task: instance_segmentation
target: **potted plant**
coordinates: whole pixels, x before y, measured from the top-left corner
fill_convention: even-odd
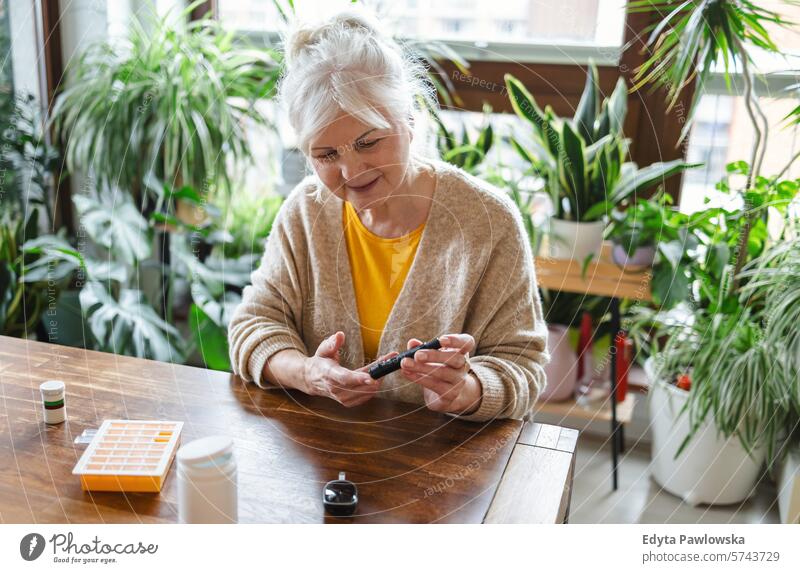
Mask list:
[[[713,208],[692,216],[706,217],[706,224],[699,231],[700,245],[688,271],[691,281],[683,314],[657,313],[649,372],[652,384],[650,409],[653,426],[652,475],[661,486],[692,503],[734,503],[745,499],[752,490],[765,459],[773,469],[785,454],[784,441],[798,421],[796,403],[797,357],[786,350],[797,346],[796,321],[789,330],[772,325],[775,316],[767,310],[776,306],[788,314],[789,308],[780,306],[787,295],[777,284],[763,280],[776,254],[784,252],[792,231],[789,205],[797,195],[799,182],[783,178],[786,168],[771,178],[761,175],[767,128],[753,89],[754,75],[748,45],[774,52],[779,52],[763,24],[786,24],[781,15],[752,3],[719,1],[709,2],[630,3],[630,10],[657,11],[660,19],[649,38],[653,53],[637,72],[638,86],[653,83],[668,87],[672,105],[690,78],[697,77],[696,99],[702,92],[702,84],[715,63],[723,63],[726,73],[732,62],[740,66],[745,88],[744,104],[756,135],[749,162],[739,161],[728,165],[729,176],[718,184],[717,189],[738,195],[741,207],[733,209]],[[690,390],[681,390],[669,383],[685,375],[691,376]],[[770,235],[770,219],[784,230]],[[689,109],[687,130],[693,116]]]
[[[472,174],[476,174],[481,164],[486,158],[494,142],[493,128],[490,120],[491,108],[485,104],[483,110],[484,116],[483,125],[478,129],[478,133],[473,141],[466,124],[462,124],[460,137],[446,126],[440,115],[433,107],[428,105],[428,110],[437,127],[436,146],[441,159],[458,167]]]
[[[83,265],[83,258],[65,239],[63,230],[57,235],[40,235],[38,229],[39,209],[33,208],[24,216],[6,210],[0,218],[0,334],[28,338],[47,336],[47,331],[41,323],[48,311],[54,311],[61,292],[68,284],[74,272]]]
[[[656,255],[656,249],[662,238],[667,214],[664,206],[659,200],[640,200],[624,211],[615,209],[611,215],[611,223],[607,230],[606,237],[612,241],[612,261],[624,269],[641,270],[652,266]]]
[[[648,268],[651,275],[651,292],[654,303],[662,310],[671,309],[687,298],[690,285],[689,267],[700,245],[702,231],[714,227],[709,221],[714,213],[701,213],[689,216],[671,207],[672,197],[662,191],[650,199],[640,199],[624,210],[617,208],[611,213],[611,222],[606,231],[606,237],[612,242],[612,260],[624,269],[640,271]]]
[[[532,141],[528,146],[512,136],[509,141],[530,168],[531,173],[540,177],[553,205],[554,215],[550,222],[550,255],[557,258],[571,258],[582,261],[599,253],[606,224],[604,219],[613,206],[692,166],[680,160],[653,164],[641,169],[628,160],[628,142],[623,135],[623,126],[627,112],[627,87],[623,78],[619,79],[611,96],[601,101],[597,68],[590,63],[584,92],[572,118],[558,118],[549,106],[542,110],[521,82],[508,73],[504,78],[515,113],[530,123],[533,128]]]
[[[100,187],[113,185],[132,194],[136,204],[148,205],[155,199],[161,208],[166,199],[161,193],[163,181],[176,188],[189,184],[204,195],[218,188],[230,190],[229,163],[250,160],[250,149],[245,128],[248,123],[267,125],[266,119],[256,107],[256,100],[272,96],[278,78],[280,60],[277,52],[269,49],[254,49],[234,42],[233,32],[224,30],[219,22],[208,18],[177,26],[172,14],[162,18],[153,17],[148,27],[132,20],[130,37],[122,43],[102,43],[90,46],[68,70],[69,86],[58,95],[51,119],[65,142],[65,158],[68,169],[93,173]],[[194,2],[176,17],[184,20],[199,2]]]

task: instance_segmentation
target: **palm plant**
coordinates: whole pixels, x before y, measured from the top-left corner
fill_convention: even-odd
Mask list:
[[[695,0],[687,1],[671,0],[666,1],[637,1],[629,5],[629,11],[656,14],[662,18],[660,22],[653,25],[648,42],[652,49],[652,54],[637,70],[635,88],[649,84],[668,87],[670,104],[674,106],[680,94],[692,79],[697,79],[694,97],[682,135],[687,135],[692,123],[693,111],[703,92],[704,83],[716,64],[722,60],[727,86],[731,87],[731,65],[740,65],[744,89],[744,104],[755,136],[750,156],[746,187],[748,190],[760,175],[769,134],[769,124],[754,89],[755,77],[751,52],[753,47],[777,54],[779,49],[770,36],[764,24],[787,26],[791,24],[778,13],[748,0]],[[746,263],[749,232],[754,222],[754,213],[747,213],[745,229],[740,238],[733,273],[736,277]],[[798,4],[793,0],[783,0],[787,4]],[[738,288],[738,278],[734,278],[733,286]]]
[[[233,32],[225,32],[217,22],[208,18],[177,27],[170,18],[156,19],[148,29],[133,21],[130,39],[124,45],[105,43],[92,46],[69,71],[72,85],[59,95],[52,118],[66,143],[65,152],[66,164],[71,171],[81,169],[94,173],[100,184],[131,191],[136,199],[148,189],[163,203],[161,182],[169,182],[171,186],[191,185],[200,190],[230,189],[227,162],[249,160],[250,153],[245,130],[246,122],[267,123],[254,102],[272,95],[278,76],[280,58],[275,50],[243,48],[234,42]],[[185,17],[195,4],[187,8],[181,16]]]
[[[612,207],[684,170],[695,166],[679,160],[655,163],[641,169],[633,162],[628,161],[628,142],[624,139],[622,131],[627,109],[627,89],[624,79],[620,78],[611,96],[601,101],[597,68],[590,64],[586,86],[573,118],[559,118],[548,105],[543,111],[533,97],[519,80],[507,73],[505,80],[515,112],[533,126],[533,148],[528,148],[515,138],[511,138],[511,144],[529,165],[532,173],[542,178],[553,203],[556,218],[583,222],[600,220]]]

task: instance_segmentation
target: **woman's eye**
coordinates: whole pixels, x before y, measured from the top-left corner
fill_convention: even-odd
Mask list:
[[[334,159],[336,155],[336,151],[331,151],[325,153],[321,155],[316,156],[316,159],[321,160],[329,161]]]
[[[361,149],[365,149],[373,147],[377,144],[379,140],[375,139],[376,140],[372,140],[368,141],[364,140],[357,142],[357,147]]]

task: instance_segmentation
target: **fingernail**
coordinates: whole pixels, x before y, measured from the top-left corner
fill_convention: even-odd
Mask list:
[[[407,368],[411,367],[413,363],[412,359],[405,357],[401,362],[401,367]]]
[[[423,361],[428,359],[429,358],[429,354],[425,351],[419,351],[415,354],[415,358],[418,358]]]
[[[450,338],[447,336],[440,336],[439,339],[440,343],[446,344],[450,343]]]

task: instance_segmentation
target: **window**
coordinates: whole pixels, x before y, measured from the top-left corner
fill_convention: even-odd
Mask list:
[[[725,175],[725,166],[732,161],[743,160],[750,162],[750,153],[754,135],[743,102],[743,84],[740,76],[733,75],[731,95],[719,70],[706,85],[695,114],[695,123],[689,138],[687,160],[693,162],[705,162],[705,167],[689,171],[684,175],[680,205],[681,211],[692,212],[709,205],[722,207],[732,198],[715,190],[715,184]],[[800,133],[796,127],[788,125],[784,119],[789,112],[797,106],[797,90],[786,90],[800,80],[800,36],[796,29],[787,29],[771,26],[770,33],[781,51],[780,55],[753,50],[754,67],[764,75],[756,83],[755,87],[770,128],[768,148],[762,169],[762,175],[769,176],[778,174],[800,150]],[[791,22],[800,19],[800,5],[793,5],[775,0],[764,0],[763,8],[777,11]],[[784,176],[800,178],[800,167],[795,165]]]
[[[501,2],[494,0],[425,0],[398,2],[394,0],[364,0],[381,18],[393,33],[424,40],[445,40],[469,59],[500,60],[558,63],[586,63],[590,57],[600,64],[617,64],[621,49],[625,16],[625,0],[505,0]],[[273,3],[260,0],[218,0],[219,19],[233,28],[245,32],[274,34],[282,29],[281,18]],[[300,17],[319,17],[349,7],[348,0],[297,0],[294,7]]]
[[[724,206],[731,200],[730,196],[715,190],[715,185],[725,174],[725,166],[732,161],[744,160],[749,163],[752,143],[754,135],[747,116],[741,96],[706,94],[701,99],[695,115],[695,124],[690,135],[687,160],[691,162],[705,162],[703,167],[688,171],[684,177],[681,194],[680,209],[685,212],[693,212],[709,205]],[[797,104],[796,99],[761,97],[760,102],[770,125],[769,143],[762,170],[762,175],[769,176],[778,174],[800,150],[800,133],[794,126],[788,126],[784,118]],[[791,177],[800,177],[800,168],[795,164],[785,175]]]
[[[0,0],[0,70],[0,92],[4,98],[14,95],[33,95],[37,100],[40,96],[41,85],[40,64],[37,60],[38,49],[37,44],[38,35],[35,24],[37,17],[32,3],[16,3],[5,0]]]

